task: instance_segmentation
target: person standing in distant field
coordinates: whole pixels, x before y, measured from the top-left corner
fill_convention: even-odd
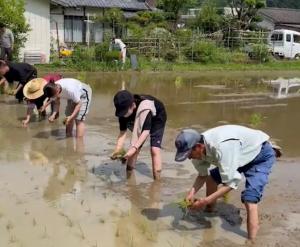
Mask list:
[[[123,64],[124,65],[126,61],[126,52],[127,54],[126,46],[121,39],[119,39],[115,37],[113,37],[112,40],[112,49],[115,45],[119,46],[120,51],[121,55],[121,60]]]
[[[5,24],[1,23],[0,24],[0,49],[1,53],[0,55],[0,59],[8,61],[12,61],[12,56],[14,44],[14,36],[11,30],[7,28]]]

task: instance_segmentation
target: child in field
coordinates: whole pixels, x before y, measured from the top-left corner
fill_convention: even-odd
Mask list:
[[[126,138],[127,129],[131,130],[132,132],[131,146],[124,158],[127,160],[127,170],[131,170],[134,169],[138,155],[142,147],[148,136],[150,136],[151,153],[152,159],[153,179],[160,179],[160,175],[162,167],[161,154],[161,147],[167,116],[163,103],[152,96],[148,95],[132,95],[129,91],[123,90],[117,93],[114,98],[114,103],[116,110],[115,114],[119,119],[119,124],[120,132],[115,150],[112,155],[112,159],[116,158],[122,149]]]
[[[89,111],[90,105],[91,104],[92,90],[90,86],[76,79],[70,78],[67,78],[58,80],[54,83],[47,84],[44,88],[44,92],[45,96],[55,101],[56,109],[49,118],[49,122],[54,122],[55,118],[60,106],[60,99],[67,99],[67,104],[65,112],[66,118],[64,122],[66,126],[66,136],[72,136],[74,123],[76,124],[76,137],[79,138],[84,136],[85,128],[84,122]],[[50,104],[51,100],[44,105],[44,109]]]

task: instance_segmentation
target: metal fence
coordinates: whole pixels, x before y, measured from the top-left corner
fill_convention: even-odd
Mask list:
[[[221,31],[211,34],[198,33],[194,32],[192,36],[188,37],[176,37],[176,35],[171,35],[156,37],[149,37],[141,38],[127,37],[123,38],[123,42],[126,44],[128,55],[133,54],[150,58],[159,59],[170,59],[171,62],[173,57],[178,62],[187,62],[191,61],[198,62],[205,62],[205,57],[202,60],[201,56],[211,56],[210,54],[205,54],[207,49],[214,49],[218,51],[210,52],[216,56],[223,56],[226,63],[226,57],[229,57],[231,53],[237,55],[242,61],[244,53],[244,60],[246,60],[246,54],[249,55],[254,44],[263,45],[268,44],[269,38],[269,33],[267,32],[241,31],[233,30],[229,30],[225,31]],[[95,47],[102,44],[91,43],[88,48],[85,43],[78,47],[78,43],[71,43],[70,47],[81,50],[82,54],[82,58],[88,57],[89,61],[97,61],[97,56],[95,53]],[[211,44],[211,46],[201,47],[202,51],[199,51],[199,43],[204,43]],[[257,60],[263,61],[263,53],[262,57]],[[216,62],[222,62],[222,58]]]
[[[253,44],[268,44],[269,38],[269,32],[262,32],[230,31],[227,32],[220,32],[212,34],[196,34],[191,37],[181,38],[176,37],[168,38],[127,38],[123,40],[126,44],[128,51],[139,55],[143,55],[147,57],[154,57],[159,58],[163,57],[166,51],[173,51],[180,56],[187,56],[185,51],[190,48],[190,53],[193,58],[194,48],[198,42],[203,41],[212,42],[217,46],[215,47],[224,48],[230,51],[238,51],[242,52],[249,53]]]

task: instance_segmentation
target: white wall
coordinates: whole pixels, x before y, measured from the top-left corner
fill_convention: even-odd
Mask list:
[[[25,10],[25,17],[27,22],[30,26],[31,30],[28,35],[28,39],[22,52],[21,56],[24,57],[24,52],[29,51],[38,51],[42,52],[45,56],[45,62],[49,62],[50,52],[50,0],[26,0]]]

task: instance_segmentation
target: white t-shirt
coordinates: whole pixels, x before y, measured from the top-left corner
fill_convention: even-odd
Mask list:
[[[60,97],[67,100],[71,100],[75,103],[77,103],[81,100],[80,99],[82,92],[82,84],[79,80],[70,78],[64,78],[55,82],[55,83],[60,85],[62,89]]]
[[[118,44],[119,45],[121,50],[124,50],[122,49],[126,48],[126,46],[122,41],[121,39],[115,39],[115,44]]]

